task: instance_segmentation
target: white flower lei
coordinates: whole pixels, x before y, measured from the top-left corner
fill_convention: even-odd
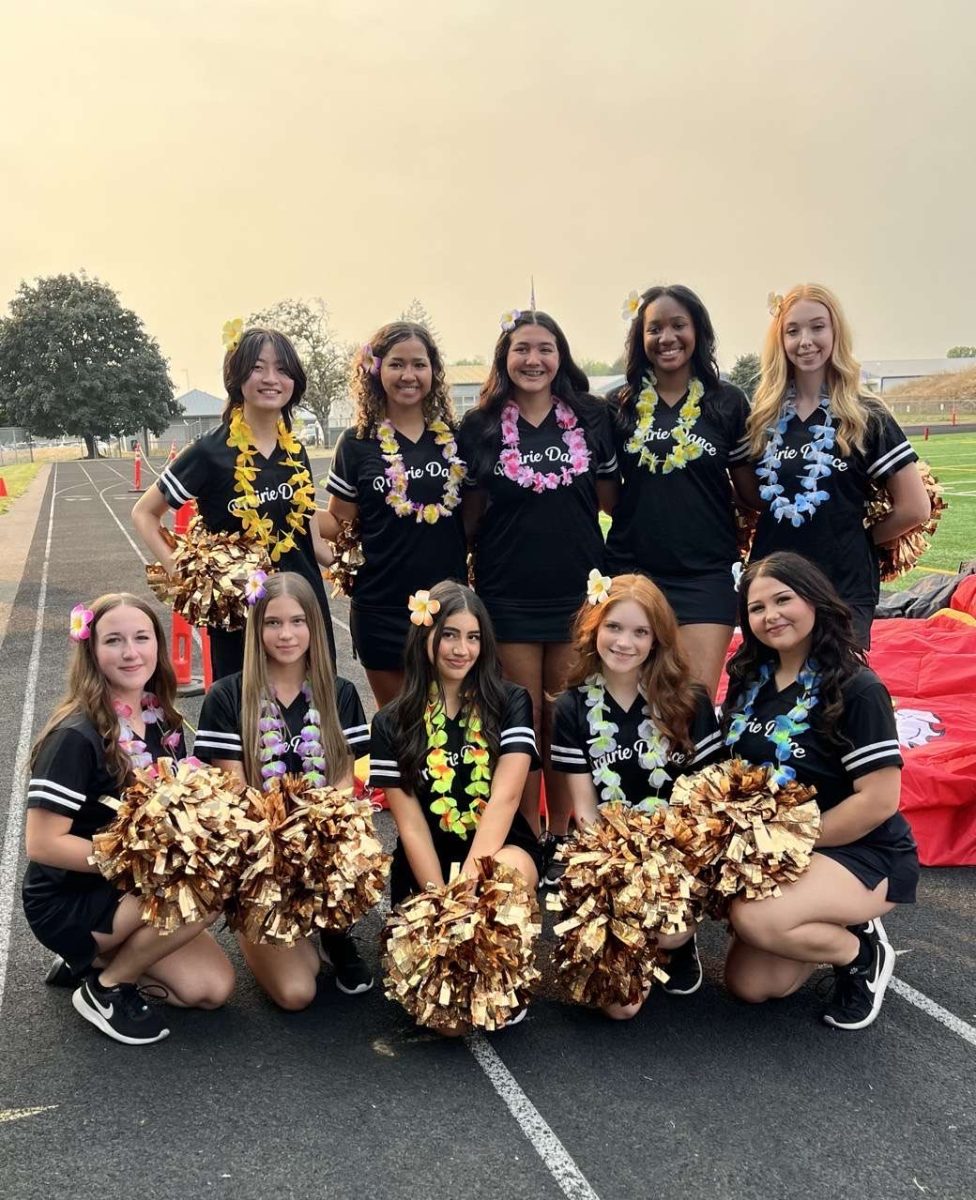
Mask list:
[[[587,678],[583,686],[588,725],[591,736],[590,753],[594,759],[613,752],[617,748],[616,737],[618,726],[609,720],[605,681],[602,675],[596,674]],[[644,742],[646,748],[637,755],[640,767],[648,773],[650,786],[656,794],[644,798],[636,807],[647,811],[660,802],[660,789],[668,783],[670,778],[665,768],[669,756],[670,744],[644,709],[646,716],[638,727],[638,735]],[[621,775],[607,765],[592,770],[593,781],[605,802],[627,803],[627,798],[621,786]]]

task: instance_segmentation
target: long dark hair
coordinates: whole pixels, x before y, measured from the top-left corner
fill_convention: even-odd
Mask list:
[[[293,380],[294,388],[291,398],[280,413],[287,427],[291,429],[293,412],[303,398],[307,385],[307,377],[297,352],[288,337],[279,331],[258,327],[246,329],[237,347],[225,354],[223,376],[227,399],[221,415],[224,422],[229,422],[233,409],[243,406],[244,400],[242,388],[252,372],[266,342],[270,343],[283,373]]]
[[[695,335],[695,347],[692,357],[691,373],[701,381],[707,393],[719,385],[720,377],[716,356],[716,337],[709,313],[700,298],[689,288],[680,284],[650,286],[641,296],[638,309],[631,323],[625,344],[626,360],[626,382],[617,393],[621,416],[629,415],[628,410],[632,411],[642,387],[643,379],[652,368],[644,347],[644,321],[647,308],[661,297],[669,297],[686,309],[691,319]]]
[[[851,612],[821,569],[798,553],[776,552],[750,565],[741,576],[738,601],[738,618],[743,641],[728,664],[729,686],[723,709],[723,723],[726,727],[750,682],[754,681],[762,664],[778,662],[777,651],[760,643],[750,628],[748,616],[749,591],[754,581],[761,577],[771,577],[788,587],[815,609],[815,621],[811,638],[810,657],[816,660],[820,671],[819,703],[811,712],[811,720],[815,728],[834,742],[842,742],[837,732],[843,709],[842,686],[866,665],[864,651],[855,640]]]
[[[453,581],[442,581],[430,589],[430,597],[441,605],[431,626],[410,626],[404,654],[405,680],[403,690],[391,706],[395,752],[405,791],[416,791],[425,763],[428,748],[424,714],[433,688],[443,704],[444,692],[434,666],[445,623],[450,617],[462,611],[470,612],[478,621],[480,633],[480,654],[460,686],[461,711],[476,709],[480,717],[492,767],[497,761],[500,745],[500,731],[505,695],[494,632],[486,609],[480,598],[469,588]],[[432,650],[428,655],[428,639]]]

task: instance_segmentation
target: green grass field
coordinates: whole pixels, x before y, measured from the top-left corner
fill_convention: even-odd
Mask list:
[[[8,465],[0,468],[0,475],[5,481],[8,494],[7,498],[0,498],[0,515],[7,512],[14,500],[24,492],[39,470],[42,464],[38,462],[27,462]]]

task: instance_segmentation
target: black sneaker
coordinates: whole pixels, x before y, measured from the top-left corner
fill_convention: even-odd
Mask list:
[[[59,987],[65,987],[78,986],[84,975],[74,972],[62,956],[56,956],[52,962],[45,976],[45,983],[50,986]]]
[[[319,955],[323,962],[334,967],[336,984],[339,990],[349,995],[356,995],[370,990],[374,984],[373,972],[362,957],[355,939],[348,933],[328,933],[323,931],[320,936]]]
[[[703,974],[696,943],[696,937],[694,934],[689,940],[680,946],[669,951],[669,960],[662,966],[668,975],[668,980],[661,985],[665,992],[675,995],[690,995],[698,990],[702,982]]]
[[[862,948],[868,956],[866,966],[861,961],[861,955],[851,964],[834,968],[835,980],[833,994],[823,1015],[823,1022],[837,1028],[851,1030],[863,1029],[872,1024],[881,1008],[885,991],[892,975],[896,955],[886,936],[880,922],[876,919],[856,929]]]
[[[568,840],[568,835],[558,835],[549,833],[541,840],[544,866],[539,879],[538,888],[558,887],[562,876],[566,868],[565,862],[555,858],[556,851]]]
[[[170,1032],[159,1012],[148,1003],[135,984],[124,983],[108,988],[101,987],[93,974],[73,994],[72,1003],[78,1013],[112,1039],[128,1045],[139,1045],[157,1042],[167,1037]]]

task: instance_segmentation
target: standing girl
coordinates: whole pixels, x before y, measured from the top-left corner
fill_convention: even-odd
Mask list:
[[[440,354],[428,330],[420,324],[398,320],[379,329],[354,360],[352,386],[357,406],[356,425],[343,433],[337,445],[326,487],[330,495],[328,513],[319,514],[320,528],[326,539],[335,541],[340,523],[358,520],[364,562],[356,574],[350,612],[352,640],[380,708],[396,697],[403,683],[403,651],[409,626],[407,597],[443,578],[466,579],[466,554],[460,506],[465,471],[455,440],[455,421]]]
[[[306,389],[306,374],[289,339],[277,331],[252,327],[230,344],[224,361],[224,381],[228,397],[219,427],[199,438],[174,461],[133,507],[133,523],[144,542],[167,570],[173,572],[172,554],[159,525],[165,511],[195,500],[204,525],[213,532],[243,531],[268,550],[275,570],[294,571],[309,580],[324,620],[331,654],[335,662],[334,637],[320,567],[331,563],[331,550],[321,538],[315,519],[315,494],[307,452],[292,432],[293,413]],[[208,628],[214,679],[242,669],[244,633]]]
[[[869,647],[871,622],[879,593],[880,575],[875,546],[892,540],[927,520],[932,510],[918,471],[916,453],[884,403],[863,388],[848,325],[835,295],[819,284],[796,285],[785,298],[773,297],[773,319],[763,348],[761,376],[747,430],[763,503],[751,556],[753,562],[782,549],[800,553],[820,567],[852,610],[858,644]],[[894,504],[891,514],[868,531],[864,526],[865,506],[872,484],[884,484]]]
[[[650,808],[668,799],[676,778],[727,756],[713,707],[704,687],[692,681],[681,653],[677,621],[661,590],[645,576],[632,574],[594,581],[589,602],[580,609],[575,625],[574,656],[566,688],[556,701],[552,751],[552,768],[567,774],[576,823],[581,827],[596,820],[600,801]],[[702,973],[693,931],[660,938],[658,943],[671,953],[664,990],[677,995],[692,994],[701,985]],[[641,1004],[605,1007],[607,1014],[620,1020],[635,1016]]]
[[[758,501],[745,439],[748,404],[740,389],[721,381],[715,357],[715,335],[708,312],[696,294],[684,285],[654,286],[633,299],[635,311],[626,343],[626,382],[611,398],[616,450],[624,483],[607,540],[607,565],[611,574],[636,571],[649,575],[666,596],[678,619],[681,650],[693,673],[714,697],[734,626],[736,604],[732,566],[739,561],[733,505],[733,487],[747,503]]]
[[[892,700],[880,679],[867,667],[853,634],[850,611],[816,565],[793,553],[776,553],[750,566],[743,575],[739,600],[743,643],[729,663],[730,687],[724,707],[728,746],[750,763],[778,765],[782,777],[814,786],[823,821],[808,871],[773,899],[733,902],[730,917],[735,936],[726,963],[726,983],[735,994],[754,1003],[788,995],[800,987],[821,962],[834,964],[835,986],[823,1020],[839,1028],[855,1030],[871,1025],[880,1009],[895,957],[879,919],[897,904],[914,902],[919,867],[910,827],[898,810],[901,760]]]
[[[538,767],[530,699],[525,689],[502,680],[490,619],[480,599],[466,586],[447,581],[410,600],[417,623],[410,629],[405,652],[406,684],[399,698],[376,714],[372,728],[370,783],[384,789],[399,832],[391,869],[391,902],[395,906],[412,893],[449,881],[452,864],[473,875],[478,858],[491,857],[519,870],[531,888],[537,884],[540,861],[537,839],[519,810],[519,801],[529,770]]]
[[[132,766],[146,766],[159,757],[184,757],[182,718],[174,707],[175,678],[157,617],[144,601],[125,592],[98,597],[89,609],[79,605],[72,613],[72,637],[76,642],[66,691],[31,751],[25,845],[29,861],[22,886],[26,920],[40,942],[58,955],[47,981],[60,984],[86,977],[72,997],[77,1013],[114,1040],[131,1045],[160,1041],[170,1033],[165,1021],[139,989],[140,982],[161,985],[171,1005],[216,1009],[227,1000],[235,984],[232,966],[201,923],[190,924],[165,935],[142,920],[140,901],[119,891],[89,863],[93,834],[113,821],[114,813],[102,800],[119,796],[132,778]]]
[[[548,765],[552,712],[547,696],[561,687],[571,656],[570,632],[573,618],[584,597],[589,570],[603,568],[604,544],[598,518],[600,509],[611,512],[617,496],[617,470],[606,404],[587,395],[588,378],[573,361],[565,335],[550,315],[536,311],[506,314],[478,408],[464,417],[459,440],[471,484],[464,498],[466,528],[473,544],[475,586],[494,623],[504,676],[527,689],[532,700],[535,730]],[[546,768],[546,793],[553,833],[566,835],[571,808],[562,780]],[[538,786],[535,779],[523,798],[523,813],[535,829],[538,825]]]
[[[279,773],[314,775],[316,782],[339,788],[352,787],[354,757],[368,750],[370,736],[361,704],[353,684],[334,675],[317,597],[306,579],[293,573],[270,575],[247,620],[243,671],[221,679],[207,692],[201,711],[194,753],[257,788]],[[322,932],[318,951],[308,940],[289,947],[254,944],[237,935],[243,956],[261,987],[282,1009],[302,1010],[314,1000],[320,958],[335,966],[337,986],[349,995],[365,991],[372,987],[373,977],[350,935]]]

